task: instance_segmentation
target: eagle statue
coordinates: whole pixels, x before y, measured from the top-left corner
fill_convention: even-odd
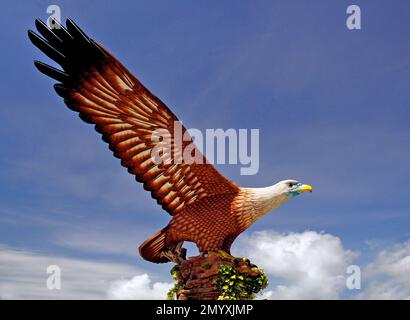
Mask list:
[[[93,124],[113,153],[135,178],[172,217],[168,225],[140,245],[139,252],[144,259],[156,263],[162,263],[170,261],[179,262],[185,258],[186,251],[182,246],[185,240],[195,243],[202,255],[211,252],[229,255],[232,243],[242,232],[273,209],[299,194],[312,190],[312,186],[293,180],[285,180],[264,188],[242,188],[225,178],[205,157],[194,145],[192,152],[203,161],[194,162],[180,161],[165,161],[158,164],[152,156],[152,150],[161,142],[152,140],[152,134],[161,130],[169,131],[172,142],[177,138],[173,136],[175,126],[180,125],[185,136],[188,132],[171,110],[158,98],[153,94],[106,49],[88,36],[69,18],[66,22],[66,28],[54,19],[52,28],[37,18],[35,24],[39,34],[29,30],[28,35],[31,42],[45,54],[61,66],[61,70],[38,61],[34,62],[38,70],[59,82],[54,85],[55,92],[63,98],[65,103],[69,108],[78,113],[80,118],[87,123]],[[192,138],[188,135],[181,145],[173,144],[168,154],[180,155],[193,143]]]

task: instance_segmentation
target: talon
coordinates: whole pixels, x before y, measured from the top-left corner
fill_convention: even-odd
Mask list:
[[[182,248],[178,249],[176,253],[177,253],[177,256],[183,260],[186,260],[187,249],[185,248],[180,247]]]
[[[179,265],[180,264],[185,260],[186,260],[186,255],[187,251],[185,247],[184,249],[182,246],[183,243],[182,242],[174,249],[176,250],[172,251],[168,250],[163,252],[162,255],[172,262],[173,262]]]

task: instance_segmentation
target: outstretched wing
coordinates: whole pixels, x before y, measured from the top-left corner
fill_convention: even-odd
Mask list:
[[[238,187],[217,171],[193,145],[190,136],[180,144],[176,143],[174,128],[179,125],[184,135],[186,130],[176,117],[164,103],[149,91],[109,52],[86,35],[73,21],[68,19],[65,28],[56,21],[57,28],[49,29],[41,20],[36,20],[36,27],[41,36],[29,30],[28,35],[33,44],[61,66],[63,70],[59,70],[36,60],[34,65],[43,73],[60,82],[53,86],[69,108],[79,113],[80,118],[87,122],[95,125],[95,130],[102,134],[102,139],[108,143],[115,156],[121,159],[121,164],[143,184],[145,189],[150,191],[153,198],[168,212],[173,215],[200,199],[211,195],[238,192]],[[203,160],[203,163],[189,163],[181,156],[188,147],[192,155]],[[168,139],[172,142],[167,150],[163,141],[152,137],[160,132],[168,134]],[[153,151],[156,146],[161,146],[159,154],[165,161],[154,160]]]

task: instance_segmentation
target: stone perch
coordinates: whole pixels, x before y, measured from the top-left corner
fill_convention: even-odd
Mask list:
[[[174,288],[169,291],[168,295],[168,299],[186,300],[245,300],[253,299],[259,291],[267,286],[268,280],[264,272],[245,258],[238,258],[223,256],[217,253],[210,253],[206,255],[191,257],[187,260],[182,261],[179,265],[175,265],[171,272],[176,282]]]

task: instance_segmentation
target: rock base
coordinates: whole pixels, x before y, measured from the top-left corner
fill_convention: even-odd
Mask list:
[[[206,300],[229,299],[240,299],[250,296],[256,292],[247,292],[243,295],[235,292],[242,290],[258,291],[267,285],[267,279],[262,270],[259,269],[247,259],[243,258],[237,258],[223,257],[215,253],[209,253],[208,255],[191,257],[184,261],[173,269],[172,273],[177,282],[174,290],[177,300]],[[256,290],[253,285],[249,286],[250,281],[256,280],[260,284],[260,289],[256,283]],[[229,298],[229,294],[223,292],[222,288],[233,291],[232,298]],[[224,273],[221,271],[226,270],[230,271]],[[266,281],[266,283],[261,282]]]

